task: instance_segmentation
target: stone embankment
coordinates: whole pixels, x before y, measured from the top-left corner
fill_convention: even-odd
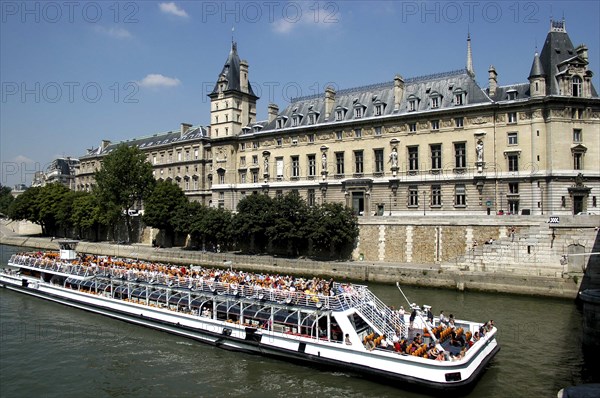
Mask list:
[[[561,250],[553,251],[547,259],[540,253],[541,241],[547,239],[546,232],[536,235],[537,229],[545,231],[544,227],[534,223],[520,229],[517,246],[509,233],[501,236],[491,245],[481,245],[450,261],[422,263],[416,262],[364,261],[329,262],[262,256],[241,255],[232,253],[213,253],[184,250],[180,248],[154,248],[147,244],[122,245],[109,243],[81,242],[77,251],[94,254],[135,258],[159,262],[227,267],[255,271],[301,275],[317,275],[357,281],[392,283],[398,281],[403,284],[421,286],[558,297],[571,299],[577,296],[584,270],[578,267],[587,257],[573,257],[575,262],[561,264],[562,254],[572,250],[574,240],[587,253],[596,244],[598,231],[593,226],[595,221],[591,221],[589,226],[574,232],[564,224],[561,231],[552,230],[551,246],[560,245]],[[1,225],[0,244],[47,249],[57,249],[57,244],[52,239],[33,236],[30,228],[25,235],[23,226],[9,226],[5,220]],[[531,256],[532,247],[536,247],[537,259]],[[530,255],[524,258],[521,253],[528,250]],[[575,238],[568,233],[577,234]]]

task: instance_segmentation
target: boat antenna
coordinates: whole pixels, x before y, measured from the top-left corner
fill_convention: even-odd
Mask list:
[[[416,309],[416,312],[418,316],[425,326],[429,333],[438,350],[444,350],[429,325],[422,316],[420,311]],[[409,301],[407,297],[402,290],[400,286],[399,282],[396,282],[396,285],[400,292],[407,302],[410,308],[413,309],[413,304]]]

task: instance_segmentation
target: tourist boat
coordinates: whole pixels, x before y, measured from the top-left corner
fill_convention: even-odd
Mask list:
[[[470,389],[499,349],[494,324],[459,320],[446,328],[437,317],[431,322],[423,317],[421,309],[415,305],[405,315],[388,307],[365,286],[356,284],[249,273],[227,269],[182,268],[164,264],[153,264],[137,260],[77,255],[75,241],[59,241],[60,252],[36,252],[13,255],[5,268],[0,271],[0,285],[13,290],[136,324],[153,328],[229,349],[300,361],[326,368],[338,369],[361,374],[380,382],[386,380],[401,388],[415,387],[447,392]],[[436,345],[438,352],[428,351],[427,340]],[[425,341],[415,340],[416,333],[423,334]],[[412,311],[416,316],[410,328]],[[458,342],[464,344],[464,348],[453,346]]]

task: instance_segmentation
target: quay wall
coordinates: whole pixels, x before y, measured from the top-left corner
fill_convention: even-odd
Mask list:
[[[153,248],[147,244],[122,245],[109,243],[81,242],[77,251],[93,254],[137,258],[150,261],[225,267],[232,266],[237,269],[301,275],[317,275],[361,282],[401,283],[408,285],[556,297],[572,299],[576,298],[583,277],[584,269],[574,269],[568,262],[561,264],[561,254],[566,252],[573,242],[581,243],[586,252],[590,252],[598,232],[591,220],[589,228],[578,221],[576,231],[563,222],[561,230],[555,227],[551,253],[543,253],[544,246],[537,242],[539,253],[532,255],[531,248],[534,244],[530,232],[549,227],[529,219],[527,223],[521,222],[518,227],[520,234],[515,240],[503,231],[512,226],[504,223],[482,223],[481,229],[472,223],[467,226],[464,220],[417,224],[405,218],[377,224],[370,220],[362,220],[361,225],[361,237],[357,249],[358,256],[362,256],[362,261],[332,262],[227,253],[214,253],[184,250],[180,248]],[[480,245],[475,250],[469,249],[455,257],[446,257],[446,261],[429,260],[421,251],[438,253],[452,250],[448,247],[463,247],[474,236],[489,236],[491,231],[496,231],[497,243],[490,245]],[[1,244],[56,250],[56,242],[49,238],[3,233],[0,239]],[[444,246],[436,241],[441,235],[448,244]],[[528,258],[520,255],[527,250],[527,245],[530,251]],[[370,242],[367,247],[363,236],[369,236]],[[543,263],[550,258],[554,263]],[[545,234],[540,240],[546,240]]]

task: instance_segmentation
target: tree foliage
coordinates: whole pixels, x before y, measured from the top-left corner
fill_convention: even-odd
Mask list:
[[[243,199],[238,203],[237,212],[233,220],[233,226],[234,236],[239,247],[243,250],[250,252],[266,252],[269,241],[267,234],[267,229],[271,223],[272,218],[271,213],[273,200],[268,195],[249,195]]]
[[[0,183],[0,214],[7,215],[9,210],[10,206],[14,200],[14,198],[11,193],[11,189],[6,186],[2,186]]]
[[[144,213],[143,220],[147,225],[164,230],[167,235],[171,237],[171,244],[174,244],[175,220],[175,216],[180,208],[186,206],[188,200],[181,188],[169,181],[157,181],[151,195],[146,198],[144,202]]]
[[[79,237],[85,236],[89,232],[93,232],[95,240],[98,240],[98,234],[101,223],[102,217],[100,210],[101,208],[98,202],[98,198],[94,195],[87,192],[78,192],[73,201],[73,207],[71,215],[71,221],[78,232]]]
[[[307,227],[309,216],[309,209],[304,199],[302,199],[296,192],[291,192],[286,195],[275,198],[272,202],[272,207],[269,213],[270,221],[266,229],[266,235],[275,251],[285,254],[297,256],[308,250],[308,240]]]
[[[104,158],[101,169],[95,173],[95,193],[101,202],[110,212],[111,218],[115,216],[115,209],[121,210],[127,225],[129,242],[133,240],[130,210],[136,205],[147,199],[153,190],[155,183],[152,173],[152,165],[146,160],[146,156],[138,147],[122,144]]]

